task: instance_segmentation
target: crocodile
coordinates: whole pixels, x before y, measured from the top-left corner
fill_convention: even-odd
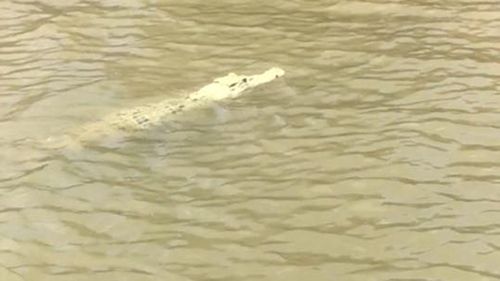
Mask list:
[[[208,105],[214,102],[230,98],[235,98],[239,96],[247,90],[269,82],[284,75],[285,71],[278,67],[273,67],[262,73],[254,75],[239,75],[234,73],[230,73],[225,76],[214,79],[213,82],[188,95],[180,99],[167,99],[156,103],[148,104],[129,109],[122,110],[107,116],[96,122],[92,122],[84,125],[73,132],[66,135],[56,141],[52,138],[51,142],[54,147],[62,147],[71,144],[81,147],[87,143],[98,142],[107,136],[129,134],[135,131],[144,130],[156,126],[169,119],[183,112]]]

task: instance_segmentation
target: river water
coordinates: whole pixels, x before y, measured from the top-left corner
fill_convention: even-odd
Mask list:
[[[496,0],[342,1],[222,0],[218,1],[90,0],[9,0],[0,2],[0,248],[0,280],[66,281],[153,280],[271,281],[500,280],[500,2]],[[259,73],[275,65],[287,70],[285,77],[250,91],[239,98],[183,113],[178,119],[125,138],[72,150],[49,149],[42,143],[122,109],[182,96],[227,73]]]

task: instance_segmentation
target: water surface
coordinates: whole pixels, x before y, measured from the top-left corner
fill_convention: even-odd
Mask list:
[[[89,0],[43,1],[7,0],[0,5],[0,279],[49,281],[168,280],[288,280],[378,280],[500,280],[500,226],[500,163],[500,4],[496,1],[228,1],[93,1]],[[103,142],[77,150],[48,148],[44,142],[121,109],[170,98],[178,98],[229,72],[254,74],[276,65],[287,70],[285,78],[246,93],[243,97],[185,113],[176,120],[113,142]]]

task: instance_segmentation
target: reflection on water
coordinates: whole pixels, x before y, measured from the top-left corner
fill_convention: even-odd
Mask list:
[[[11,0],[0,3],[0,209],[0,280],[95,280],[498,280],[500,188],[500,122],[500,6],[498,1],[274,1],[92,1],[88,0],[32,1]],[[183,114],[177,121],[131,136],[116,146],[96,145],[77,150],[48,150],[42,143],[123,108],[181,96],[228,72],[257,73],[275,64],[287,70],[287,77],[233,100]]]

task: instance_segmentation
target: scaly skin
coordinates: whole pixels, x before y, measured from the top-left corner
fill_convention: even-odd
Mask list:
[[[274,67],[260,74],[247,76],[231,73],[223,77],[217,78],[210,84],[203,87],[199,90],[188,95],[183,100],[174,100],[170,99],[164,100],[158,103],[141,106],[131,109],[121,111],[117,113],[106,116],[100,121],[85,125],[69,137],[65,137],[58,147],[77,144],[78,146],[88,142],[99,141],[102,137],[117,134],[129,133],[134,131],[147,129],[156,125],[181,112],[204,106],[216,101],[240,96],[246,90],[267,83],[279,77],[283,76],[285,72],[281,68]]]

